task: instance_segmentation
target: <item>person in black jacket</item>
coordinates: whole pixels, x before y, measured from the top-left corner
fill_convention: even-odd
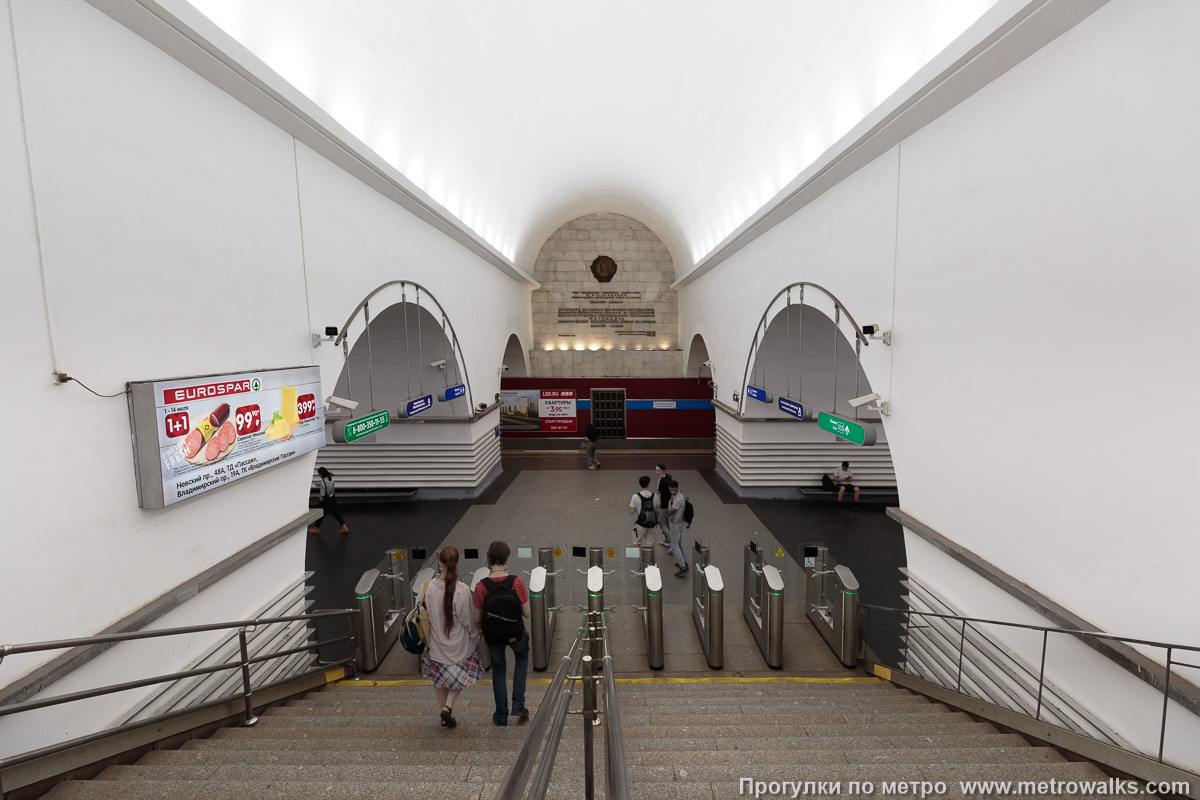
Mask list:
[[[596,455],[597,445],[599,434],[597,429],[594,424],[590,423],[586,427],[584,442],[588,458],[588,469],[600,469],[600,463]]]
[[[671,500],[671,495],[669,487],[673,477],[666,470],[666,466],[662,462],[655,465],[656,478],[657,482],[655,486],[657,515],[660,522],[660,538],[659,543],[663,546],[670,548],[670,544],[667,527],[661,523],[666,517],[666,512]]]

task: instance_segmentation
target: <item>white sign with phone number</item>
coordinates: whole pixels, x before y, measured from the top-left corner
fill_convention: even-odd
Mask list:
[[[325,438],[319,367],[294,368],[130,384],[129,400],[138,469],[139,505],[144,508],[163,508],[324,446]]]

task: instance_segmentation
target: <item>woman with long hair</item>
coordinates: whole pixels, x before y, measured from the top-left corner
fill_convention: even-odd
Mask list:
[[[323,516],[313,525],[307,529],[310,534],[318,534],[325,518],[331,515],[341,524],[340,533],[347,535],[350,531],[339,511],[335,491],[335,487],[333,479],[333,473],[325,467],[319,467],[317,471],[321,481],[319,495],[321,506],[324,512]]]
[[[442,574],[430,581],[425,592],[425,602],[429,617],[430,631],[427,654],[430,658],[421,660],[421,675],[431,678],[435,687],[442,726],[454,727],[458,724],[453,715],[453,706],[460,692],[480,679],[483,672],[476,653],[480,630],[472,612],[472,594],[468,586],[458,579],[459,553],[455,547],[447,546],[438,554]]]

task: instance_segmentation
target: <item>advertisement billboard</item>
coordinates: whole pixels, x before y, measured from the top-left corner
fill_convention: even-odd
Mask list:
[[[162,508],[204,493],[320,448],[325,442],[319,367],[299,367],[158,381],[130,382],[128,396],[140,508]]]
[[[576,394],[574,390],[539,390],[538,406],[542,432],[577,432]]]

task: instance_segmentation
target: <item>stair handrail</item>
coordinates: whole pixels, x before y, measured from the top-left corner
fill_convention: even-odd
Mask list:
[[[1176,666],[1200,669],[1200,663],[1191,663],[1173,659],[1175,651],[1200,653],[1200,645],[1189,645],[1083,630],[1038,625],[916,610],[909,608],[898,608],[874,604],[861,603],[858,607],[864,611],[859,641],[864,654],[871,613],[895,613],[947,620],[960,623],[960,637],[956,687],[942,687],[968,697],[962,690],[962,672],[967,626],[974,623],[1042,632],[1042,640],[1037,692],[1037,706],[1033,716],[1022,710],[1015,712],[1040,722],[1045,678],[1046,655],[1050,633],[1060,634],[1083,639],[1104,640],[1166,649],[1165,683],[1161,689],[1163,696],[1157,762],[1164,765],[1167,711],[1170,699],[1187,700],[1177,695],[1173,698],[1171,694],[1171,667]],[[1184,701],[1185,708],[1195,713],[1194,709]],[[907,666],[901,672],[908,674]]]
[[[338,609],[301,614],[251,619],[10,645],[0,645],[0,664],[9,656],[31,653],[224,630],[236,630],[239,638],[239,656],[236,661],[113,684],[47,698],[0,705],[0,718],[38,709],[228,670],[242,670],[242,694],[223,697],[175,711],[110,727],[85,736],[0,759],[0,771],[31,761],[120,734],[124,731],[144,727],[240,698],[243,702],[243,725],[252,726],[258,721],[253,712],[253,694],[302,677],[342,666],[350,666],[353,673],[357,674],[354,619],[360,612],[356,609]],[[348,635],[316,641],[297,647],[253,657],[249,656],[246,635],[261,625],[321,619],[332,617],[347,617]],[[343,642],[350,642],[350,656],[292,675],[270,684],[252,687],[249,669],[253,665]]]
[[[610,640],[608,634],[606,614],[603,618],[604,674],[604,715],[605,733],[606,797],[610,800],[629,800],[628,775],[625,760],[622,731],[616,690],[612,656],[609,647]]]
[[[576,674],[583,651],[584,623],[582,622],[566,655],[561,659],[558,667],[533,718],[524,742],[497,793],[496,800],[515,800],[523,794],[534,762],[534,757],[540,750],[552,717],[557,720],[559,716],[557,705],[562,704],[561,717],[565,720],[567,704],[561,703],[564,693],[568,701],[575,682],[569,679],[567,686],[563,685],[569,674]],[[561,736],[561,724],[557,728]]]

